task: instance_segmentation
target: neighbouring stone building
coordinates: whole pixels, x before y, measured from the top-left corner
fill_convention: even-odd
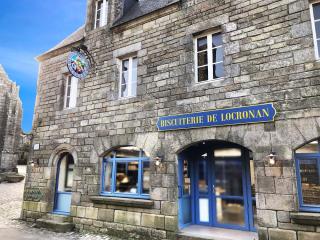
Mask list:
[[[33,127],[32,153],[26,181],[22,217],[29,221],[36,221],[41,226],[52,226],[61,231],[74,227],[78,230],[88,230],[115,235],[128,239],[226,239],[294,240],[320,239],[320,107],[320,39],[320,2],[304,0],[139,0],[88,0],[86,24],[51,50],[38,57],[40,63],[38,90]],[[71,48],[85,44],[94,60],[89,75],[81,80],[71,76],[66,65]],[[210,127],[204,123],[204,119],[211,123]]]
[[[16,167],[18,159],[18,150],[20,142],[21,125],[22,111],[22,104],[19,95],[19,88],[15,83],[10,80],[1,64],[0,66],[0,172],[9,172],[16,171]]]

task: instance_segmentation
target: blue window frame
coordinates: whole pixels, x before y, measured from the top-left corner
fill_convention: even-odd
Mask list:
[[[295,156],[296,160],[296,169],[297,181],[299,204],[300,211],[320,212],[320,152],[319,141],[317,140],[309,143],[296,150]]]
[[[150,178],[151,172],[149,159],[142,150],[135,147],[129,146],[121,147],[113,151],[103,160],[102,169],[102,182],[101,195],[131,198],[143,198],[147,199],[150,198]]]

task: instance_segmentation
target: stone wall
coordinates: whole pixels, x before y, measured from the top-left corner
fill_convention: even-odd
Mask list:
[[[56,166],[53,160],[58,153],[68,148],[77,153],[76,174],[73,185],[72,216],[77,229],[106,232],[129,236],[136,234],[157,239],[174,239],[178,227],[177,168],[177,154],[188,145],[198,141],[217,139],[237,143],[251,150],[255,161],[258,217],[260,240],[319,239],[319,226],[294,224],[290,214],[298,211],[297,195],[293,151],[304,143],[320,136],[319,116],[320,88],[319,76],[320,64],[315,58],[309,10],[309,2],[305,0],[292,0],[248,1],[184,0],[179,3],[109,30],[111,23],[106,28],[91,30],[92,25],[88,22],[85,42],[96,61],[96,67],[86,79],[80,80],[77,107],[71,110],[62,110],[64,74],[68,73],[65,66],[67,51],[58,55],[51,53],[42,58],[39,76],[37,113],[34,120],[34,143],[40,143],[40,151],[33,151],[33,160],[39,160],[39,166],[30,167],[25,189],[40,188],[41,196],[37,201],[25,200],[23,208],[23,217],[31,221],[52,210]],[[163,168],[158,169],[153,165],[151,199],[155,205],[150,209],[93,202],[92,197],[99,195],[101,164],[104,155],[112,148],[123,145],[133,145],[142,148],[152,159],[160,154],[164,156]],[[161,116],[259,104],[272,102],[278,112],[274,123],[265,123],[158,133],[156,126],[157,117]],[[203,31],[219,28],[223,31],[225,75],[224,79],[195,85],[193,35]],[[138,59],[138,97],[120,100],[118,95],[119,68],[117,58],[136,52]],[[269,166],[265,158],[273,149],[278,155],[277,165]]]
[[[9,79],[2,66],[0,64],[0,171],[11,171],[15,170],[17,163],[18,155],[17,157],[17,152],[19,145],[21,129],[22,105],[19,96],[19,87]]]

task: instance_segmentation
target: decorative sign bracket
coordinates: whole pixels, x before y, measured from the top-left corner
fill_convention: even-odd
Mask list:
[[[67,66],[71,74],[75,77],[81,79],[85,78],[89,73],[91,68],[95,67],[96,65],[94,59],[88,50],[87,45],[86,47],[83,43],[81,45],[77,47],[73,47],[70,54],[69,54],[67,62]]]

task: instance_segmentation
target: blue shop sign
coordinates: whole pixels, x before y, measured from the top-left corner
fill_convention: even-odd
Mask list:
[[[180,115],[160,117],[157,122],[157,126],[159,131],[165,131],[183,129],[196,128],[211,127],[229,125],[235,125],[251,123],[268,122],[274,121],[274,118],[276,114],[276,110],[272,103],[258,105],[242,107],[209,111],[207,112],[202,112]]]

